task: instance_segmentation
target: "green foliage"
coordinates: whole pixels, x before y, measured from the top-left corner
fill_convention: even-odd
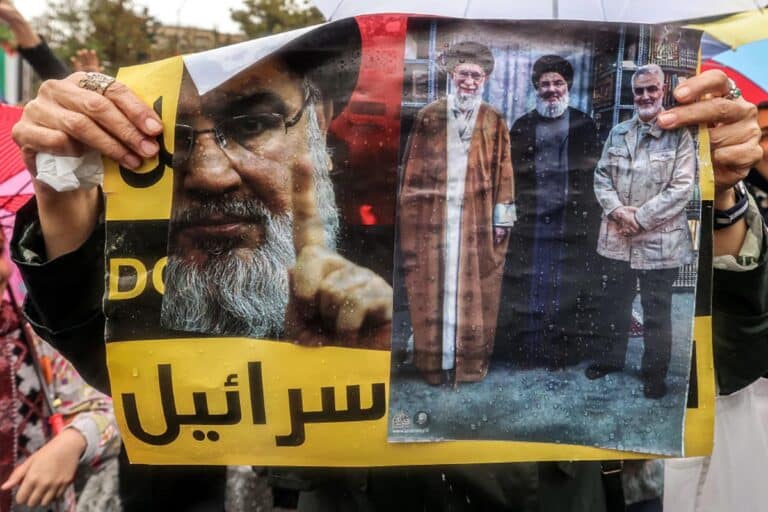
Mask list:
[[[243,0],[243,9],[232,9],[231,14],[232,19],[240,25],[242,31],[250,38],[255,38],[303,27],[323,22],[324,18],[318,9],[310,6],[308,0]]]
[[[119,67],[140,63],[150,59],[158,22],[148,14],[147,9],[136,6],[132,0],[49,0],[48,14],[43,32],[50,44],[61,58],[68,62],[78,49],[87,48],[96,50],[107,73],[115,73]]]
[[[0,42],[8,42],[13,40],[14,38],[12,33],[7,25],[0,25]]]

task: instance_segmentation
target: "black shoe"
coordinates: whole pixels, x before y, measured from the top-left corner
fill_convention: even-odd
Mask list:
[[[645,382],[643,390],[645,397],[651,399],[659,399],[663,397],[667,394],[667,387],[663,379],[661,380],[650,380]]]
[[[585,375],[589,380],[593,380],[601,378],[610,373],[622,371],[624,368],[619,367],[597,364],[599,363],[592,363],[585,371]]]

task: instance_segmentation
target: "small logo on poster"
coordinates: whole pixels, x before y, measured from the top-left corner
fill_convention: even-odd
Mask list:
[[[398,429],[408,429],[411,425],[411,420],[408,414],[402,411],[401,411],[394,414],[392,418],[392,424],[393,428]]]
[[[396,432],[399,434],[424,434],[430,431],[428,427],[430,421],[430,417],[428,413],[424,411],[417,411],[412,417],[407,413],[403,411],[399,411],[392,416],[392,431]]]

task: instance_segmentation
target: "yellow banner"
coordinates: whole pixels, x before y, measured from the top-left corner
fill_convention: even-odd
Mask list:
[[[492,441],[459,441],[436,443],[388,444],[385,398],[389,387],[389,354],[383,351],[334,348],[304,348],[280,342],[238,338],[218,339],[185,339],[111,343],[107,347],[114,402],[119,424],[132,463],[155,464],[254,464],[274,466],[375,466],[593,459],[648,458],[640,454],[572,445]],[[697,371],[700,376],[698,408],[689,410],[686,420],[685,451],[689,457],[711,453],[714,406],[711,351],[705,342],[697,344]],[[696,339],[708,340],[710,317],[701,317],[696,321]],[[322,398],[333,390],[333,406]],[[360,399],[352,405],[348,400],[350,391]],[[374,419],[358,420],[354,417],[372,413]]]

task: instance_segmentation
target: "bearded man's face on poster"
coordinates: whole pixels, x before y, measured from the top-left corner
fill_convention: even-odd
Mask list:
[[[319,213],[327,229],[327,240],[334,241],[338,224],[325,141],[325,124],[318,110],[318,94],[310,83],[302,77],[288,71],[279,59],[270,59],[200,96],[188,74],[182,82],[175,135],[174,168],[174,196],[170,222],[165,294],[162,309],[162,324],[170,329],[222,335],[258,337],[276,337],[282,332],[285,308],[288,301],[288,271],[295,259],[292,235],[291,192],[291,162],[300,156],[308,156],[314,165]]]
[[[562,75],[556,72],[548,72],[542,74],[539,79],[536,91],[536,107],[539,114],[545,117],[552,118],[556,118],[562,115],[568,107],[569,103],[569,98],[568,83]]]

